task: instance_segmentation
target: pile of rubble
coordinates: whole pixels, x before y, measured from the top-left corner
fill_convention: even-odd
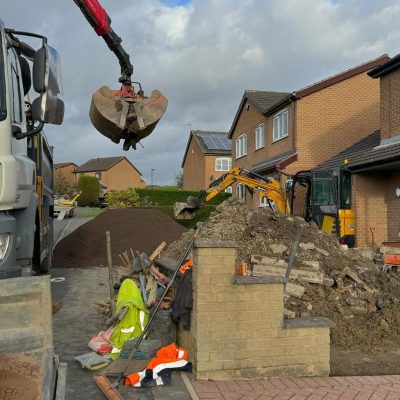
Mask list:
[[[238,266],[243,260],[249,267],[250,273],[256,276],[271,275],[285,275],[292,246],[300,227],[304,227],[286,291],[285,309],[288,316],[320,316],[327,317],[334,321],[336,326],[332,331],[332,344],[347,348],[360,348],[374,350],[391,345],[400,346],[400,279],[395,271],[383,271],[383,266],[376,258],[373,250],[352,249],[339,245],[337,239],[321,232],[315,223],[306,223],[302,218],[284,215],[274,214],[269,208],[251,209],[235,199],[229,199],[217,207],[207,222],[201,224],[196,231],[192,230],[183,234],[179,240],[171,244],[164,255],[177,259],[193,237],[214,240],[233,240],[238,244],[237,257]]]

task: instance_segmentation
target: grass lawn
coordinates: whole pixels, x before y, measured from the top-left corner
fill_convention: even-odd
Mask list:
[[[96,217],[101,214],[107,209],[104,208],[88,208],[79,213],[78,217],[82,218],[87,217]]]

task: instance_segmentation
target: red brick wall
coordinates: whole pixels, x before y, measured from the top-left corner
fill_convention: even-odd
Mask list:
[[[353,186],[352,190],[353,200],[353,207],[355,211],[356,225],[356,245],[359,247],[367,245],[372,245],[372,230],[375,244],[379,244],[387,240],[387,234],[388,230],[387,223],[388,219],[387,204],[388,182],[383,173],[364,173],[353,175]]]
[[[204,188],[205,164],[205,157],[200,148],[194,139],[192,137],[188,150],[183,168],[183,189],[188,190],[196,190]]]
[[[387,188],[387,217],[388,239],[390,241],[400,241],[400,198],[395,197],[395,191],[396,187],[400,187],[400,170],[392,173],[388,181]]]
[[[367,74],[363,73],[328,87],[296,101],[296,144],[298,156],[298,161],[290,165],[284,172],[293,173],[305,169],[311,169],[368,135],[380,127],[380,115],[379,110],[380,92],[378,80],[370,78]]]
[[[62,176],[71,184],[75,184],[76,182],[74,171],[75,171],[76,167],[74,164],[69,164],[62,167],[57,168],[56,167],[55,172],[58,176]]]
[[[107,189],[102,190],[105,192],[112,191],[118,191],[127,189],[132,188],[144,188],[146,184],[141,178],[140,174],[135,170],[127,160],[123,159],[108,170],[104,171],[98,171],[101,173],[101,177],[100,182],[107,186]],[[83,173],[76,174],[78,180],[80,175],[96,176],[96,172],[87,172]]]
[[[208,187],[212,180],[216,179],[221,176],[224,172],[218,171],[215,170],[215,160],[218,158],[231,158],[231,155],[204,155],[196,141],[192,138],[186,157],[183,169],[183,189],[188,190],[199,190]]]
[[[400,89],[400,70],[396,70],[380,78],[381,108],[381,139],[389,138],[393,136],[400,135],[400,95],[399,97]],[[379,82],[379,79],[373,79],[378,82]]]
[[[261,111],[250,102],[246,102],[239,117],[232,136],[232,158],[233,166],[250,169],[253,164],[281,154],[293,148],[294,136],[294,103],[282,109],[288,109],[288,128],[289,136],[273,143],[273,118],[275,114],[268,117],[264,116]],[[247,155],[243,157],[236,159],[236,139],[244,133],[247,133]],[[260,124],[264,124],[265,147],[255,150],[255,130]],[[253,195],[247,190],[246,197],[246,203],[251,206],[259,207],[259,194],[256,190]],[[233,185],[234,194],[237,186]]]

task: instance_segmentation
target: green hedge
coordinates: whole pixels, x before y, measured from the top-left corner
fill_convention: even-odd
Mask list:
[[[200,191],[190,191],[180,190],[175,188],[151,189],[143,188],[145,189],[135,189],[141,200],[145,200],[149,203],[155,204],[159,206],[173,206],[177,202],[185,202],[189,196],[198,196]],[[227,199],[231,195],[224,192],[217,195],[213,200],[208,203],[208,205],[217,205]]]
[[[133,187],[129,189],[123,190],[116,192],[107,192],[105,198],[106,202],[109,207],[120,208],[133,207],[138,206],[140,201],[137,192]]]
[[[81,192],[80,196],[77,200],[79,206],[93,206],[96,202],[99,195],[100,190],[99,186],[99,182],[97,178],[92,176],[82,175],[78,181],[78,191]]]

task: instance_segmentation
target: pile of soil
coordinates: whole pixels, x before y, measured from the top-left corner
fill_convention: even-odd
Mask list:
[[[54,251],[53,268],[74,268],[97,267],[107,265],[106,244],[106,231],[110,231],[113,265],[122,265],[118,255],[131,248],[135,251],[142,251],[150,255],[162,241],[170,243],[179,238],[186,229],[158,210],[150,209],[118,209],[108,210],[79,228],[61,241]]]
[[[0,399],[5,400],[37,400],[39,397],[39,389],[42,384],[40,374],[40,368],[38,368],[38,360],[35,358],[29,355],[21,353],[17,353],[13,354],[0,355]]]
[[[271,257],[281,260],[288,261],[290,250],[300,226],[304,226],[302,237],[296,256],[294,268],[310,270],[310,262],[316,263],[319,269],[327,278],[328,283],[321,285],[300,281],[294,282],[307,289],[301,299],[290,297],[286,299],[285,307],[302,317],[313,316],[327,317],[334,321],[336,325],[332,330],[332,344],[340,347],[375,351],[390,346],[400,347],[400,275],[395,272],[383,272],[382,265],[371,256],[365,257],[366,252],[360,249],[348,249],[340,245],[337,239],[320,231],[315,223],[306,223],[303,218],[283,215],[274,215],[269,208],[251,209],[235,199],[230,199],[218,206],[207,222],[200,225],[196,231],[192,230],[183,234],[179,240],[168,247],[165,256],[179,259],[192,237],[215,240],[234,240],[238,245],[237,262],[245,261],[251,266],[251,256],[256,255]],[[368,291],[363,285],[357,284],[350,291],[339,292],[337,283],[342,275],[344,268],[348,268],[360,278],[373,291]],[[347,276],[342,281],[343,286],[355,285],[354,281]]]

